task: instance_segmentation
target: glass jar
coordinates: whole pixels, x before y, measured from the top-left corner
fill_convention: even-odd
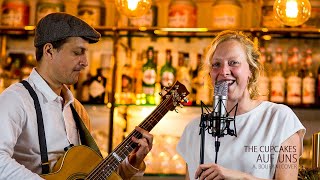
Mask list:
[[[90,25],[93,26],[97,26],[104,25],[105,10],[105,6],[103,2],[100,0],[80,0],[78,7],[78,14],[77,12],[78,17],[85,21]]]
[[[241,5],[239,0],[215,0],[212,6],[212,13],[213,11],[212,18],[212,27],[217,28],[236,28],[241,26]]]
[[[168,26],[171,27],[177,27],[179,28],[184,27],[188,28],[189,27],[196,27],[197,25],[197,10],[195,2],[192,0],[172,0],[169,5],[168,20]]]
[[[65,7],[63,1],[61,0],[40,0],[37,2],[36,15],[36,23],[45,16],[51,13],[60,12],[64,12]]]
[[[2,4],[1,11],[1,25],[10,26],[25,26],[29,24],[29,3],[25,0],[4,0]]]
[[[154,1],[154,0],[153,1],[152,5],[149,11],[144,15],[140,17],[133,18],[129,18],[129,26],[134,26],[138,27],[141,26],[148,27],[157,26],[157,17],[158,9]]]

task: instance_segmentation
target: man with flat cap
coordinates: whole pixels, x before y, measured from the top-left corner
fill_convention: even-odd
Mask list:
[[[90,127],[89,117],[84,108],[73,96],[68,86],[77,82],[81,71],[89,64],[86,55],[89,44],[98,42],[101,36],[96,30],[83,21],[76,17],[65,13],[52,13],[40,20],[36,27],[35,32],[34,45],[36,49],[36,55],[37,65],[32,71],[29,77],[22,82],[13,84],[0,94],[0,122],[1,126],[0,135],[0,179],[20,180],[24,179],[41,179],[46,176],[42,174],[52,173],[55,162],[64,155],[66,150],[70,147],[80,145],[86,145],[93,149],[99,154],[97,147],[88,130]],[[133,175],[143,174],[145,167],[143,160],[152,147],[153,136],[137,126],[136,130],[142,134],[140,139],[132,137],[132,141],[138,146],[123,160],[115,153],[114,158],[120,162],[117,171],[123,179],[130,179]],[[81,151],[76,157],[82,157]],[[80,164],[77,166],[85,166],[88,164]]]

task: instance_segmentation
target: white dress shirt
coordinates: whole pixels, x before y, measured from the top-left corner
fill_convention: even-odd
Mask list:
[[[0,138],[0,179],[41,179],[34,173],[41,174],[41,161],[39,145],[37,122],[36,114],[33,100],[26,88],[20,83],[16,83],[7,88],[0,96],[0,121],[1,125]],[[34,68],[27,80],[34,89],[38,97],[42,111],[47,147],[49,161],[51,169],[53,165],[64,153],[63,149],[71,144],[79,145],[79,138],[77,130],[70,107],[74,100],[71,92],[67,87],[63,87],[62,93],[64,97],[58,96],[53,91],[37,72]]]
[[[0,122],[1,126],[0,135],[0,180],[7,179],[13,180],[30,179],[35,180],[42,179],[38,174],[42,173],[37,121],[36,113],[33,100],[26,88],[20,82],[12,85],[0,94]],[[63,149],[71,144],[79,145],[80,141],[77,129],[70,106],[74,102],[74,98],[70,90],[65,85],[61,93],[63,97],[56,95],[44,80],[37,72],[34,68],[27,80],[36,93],[38,97],[42,112],[46,139],[49,163],[51,169],[58,159],[65,153]],[[119,166],[117,171],[123,178],[129,178],[134,175],[143,175],[145,168],[144,162],[138,169],[130,165],[127,157]]]

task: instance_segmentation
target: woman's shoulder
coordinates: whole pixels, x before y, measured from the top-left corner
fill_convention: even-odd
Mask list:
[[[260,106],[261,106],[261,110],[275,112],[280,112],[293,113],[292,109],[288,106],[284,104],[276,103],[268,101],[263,101]]]

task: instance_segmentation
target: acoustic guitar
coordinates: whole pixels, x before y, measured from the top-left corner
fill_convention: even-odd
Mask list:
[[[86,146],[81,145],[72,147],[66,152],[62,158],[60,158],[53,168],[52,173],[46,174],[41,177],[48,180],[80,180],[84,179],[93,180],[108,180],[121,179],[120,176],[115,173],[115,171],[123,160],[136,148],[137,144],[131,140],[133,136],[137,138],[141,138],[142,134],[135,130],[134,130],[104,159],[93,150]],[[162,101],[152,112],[146,119],[139,124],[139,128],[140,127],[150,132],[153,128],[164,116],[169,110],[175,110],[176,106],[181,105],[181,103],[189,93],[184,85],[177,81],[173,85],[169,90],[165,90],[166,94],[162,96]]]

